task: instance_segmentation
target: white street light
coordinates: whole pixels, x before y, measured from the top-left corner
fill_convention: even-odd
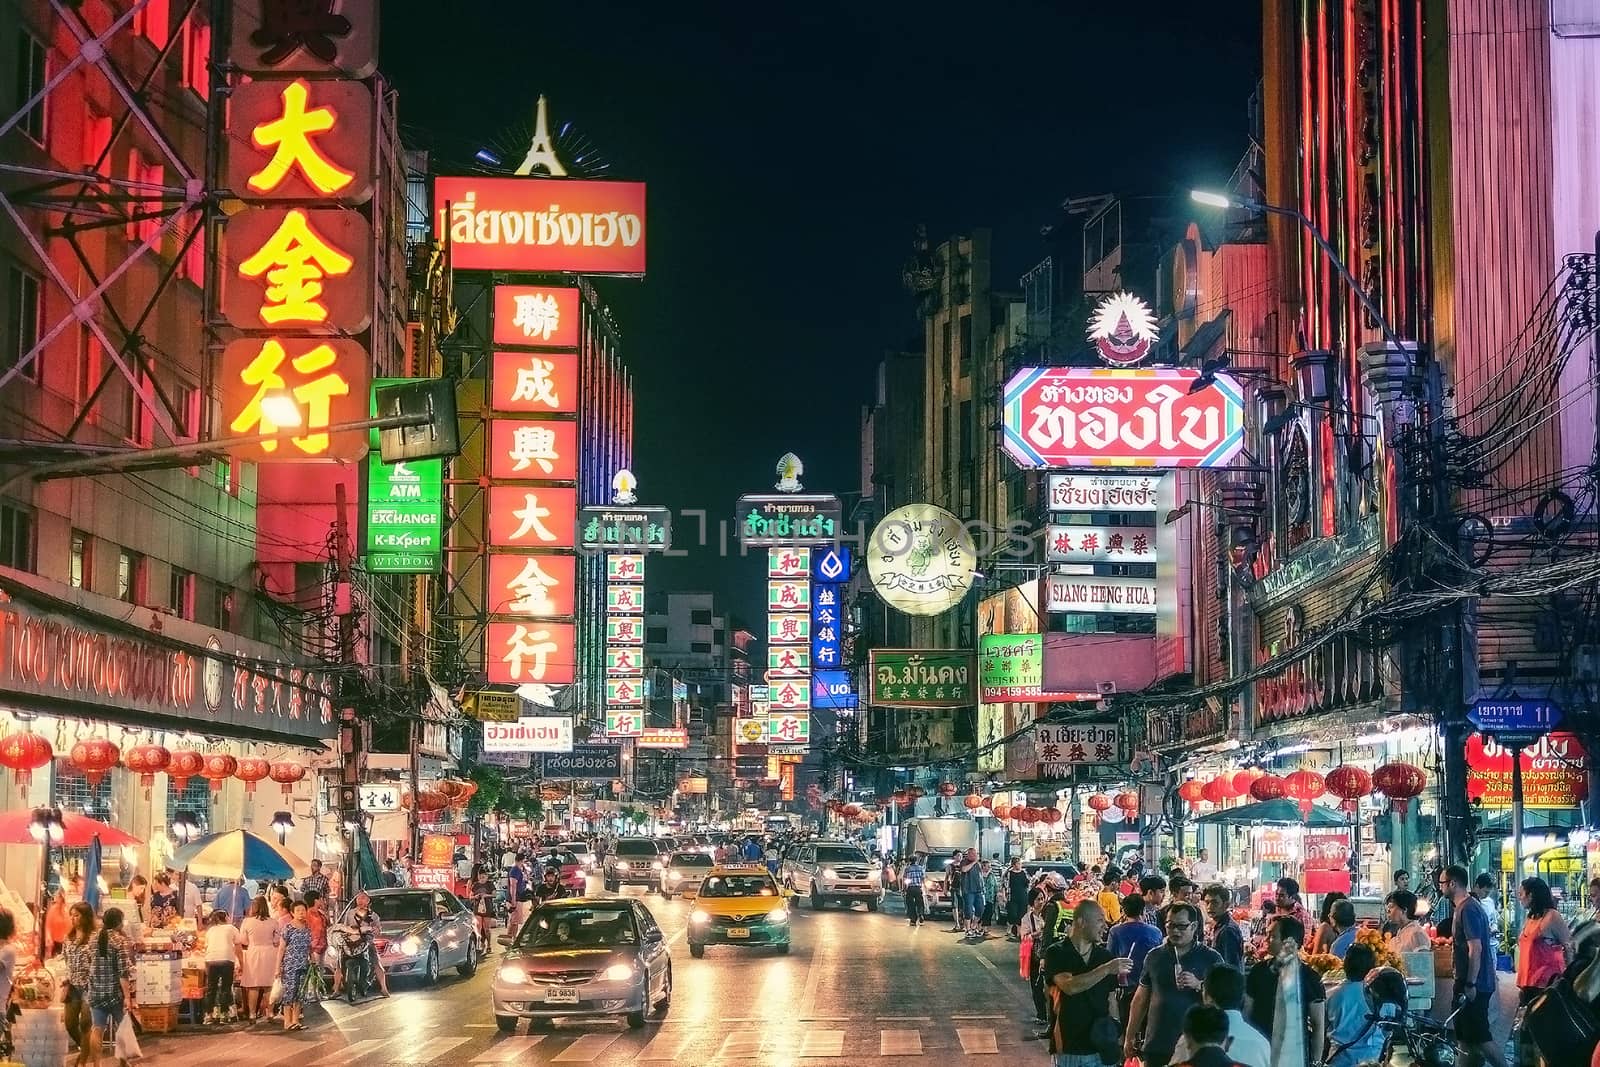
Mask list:
[[[1226,195],[1208,191],[1195,189],[1190,191],[1190,196],[1193,201],[1207,206],[1219,208],[1229,208],[1235,206],[1235,201]]]

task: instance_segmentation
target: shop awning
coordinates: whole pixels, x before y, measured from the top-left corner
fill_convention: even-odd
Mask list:
[[[1195,823],[1209,825],[1302,825],[1314,828],[1346,828],[1350,825],[1347,819],[1319,805],[1312,805],[1310,813],[1303,813],[1295,800],[1275,799],[1212,812],[1194,819]]]

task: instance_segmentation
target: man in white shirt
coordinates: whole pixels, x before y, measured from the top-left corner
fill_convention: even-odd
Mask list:
[[[1218,876],[1218,869],[1209,859],[1208,849],[1202,848],[1198,852],[1198,856],[1192,867],[1193,879],[1203,887],[1215,881]]]
[[[1220,966],[1212,968],[1203,981],[1203,1002],[1224,1010],[1228,1020],[1228,1039],[1222,1047],[1230,1059],[1247,1067],[1269,1067],[1271,1045],[1243,1016],[1241,1010],[1245,987],[1243,974],[1231,967]],[[1173,1064],[1185,1063],[1193,1055],[1185,1036],[1180,1038],[1171,1058]]]

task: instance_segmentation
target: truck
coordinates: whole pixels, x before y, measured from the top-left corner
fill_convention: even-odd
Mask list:
[[[907,818],[899,826],[897,864],[902,871],[917,851],[926,854],[926,875],[924,885],[924,897],[928,914],[953,912],[953,902],[948,885],[946,869],[954,851],[979,847],[979,825],[972,818],[961,816],[928,816]]]

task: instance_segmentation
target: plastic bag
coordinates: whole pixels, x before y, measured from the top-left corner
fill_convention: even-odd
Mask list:
[[[1033,934],[1023,935],[1020,943],[1019,960],[1019,976],[1026,981],[1030,978],[1030,964],[1033,946]]]
[[[269,1005],[276,1005],[282,1002],[284,991],[284,984],[280,975],[274,979],[269,992],[268,1001]]]
[[[117,1058],[125,1060],[142,1057],[142,1051],[136,1036],[133,1022],[130,1013],[124,1013],[115,1033],[114,1044],[114,1052]]]

